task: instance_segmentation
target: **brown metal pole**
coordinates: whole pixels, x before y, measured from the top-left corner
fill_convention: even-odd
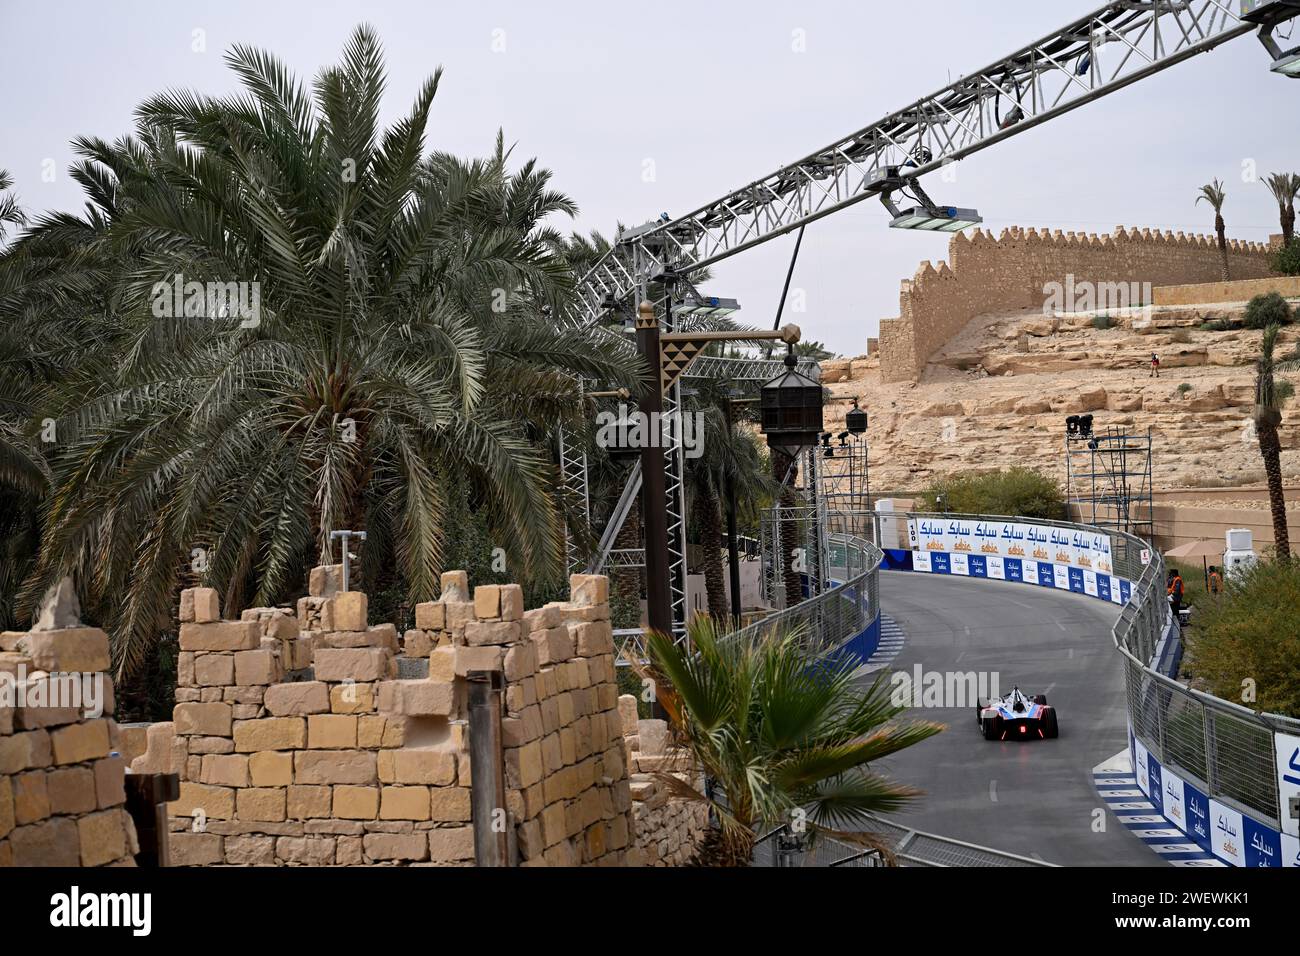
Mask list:
[[[501,712],[503,677],[501,671],[470,671],[467,675],[469,691],[469,726],[471,766],[471,805],[476,866],[484,867],[507,867],[513,865],[509,850],[510,823],[506,803],[502,745]]]
[[[640,449],[642,473],[642,516],[645,539],[645,558],[648,624],[650,629],[668,635],[672,633],[672,614],[670,589],[666,497],[665,453],[658,440],[647,440]],[[636,323],[637,346],[653,378],[640,399],[639,409],[648,434],[657,437],[655,429],[661,420],[663,405],[661,381],[660,332],[653,305],[647,300],[639,305]]]

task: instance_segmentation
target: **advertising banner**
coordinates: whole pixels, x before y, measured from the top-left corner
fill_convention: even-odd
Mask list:
[[[1300,820],[1290,814],[1290,809],[1293,801],[1300,800],[1300,736],[1276,733],[1274,737],[1277,766],[1279,802],[1283,832],[1295,836],[1300,836]]]
[[[909,545],[912,551],[1017,559],[1071,567],[1106,575],[1113,574],[1112,540],[1109,535],[1034,523],[967,520],[956,518],[914,518],[908,520]]]

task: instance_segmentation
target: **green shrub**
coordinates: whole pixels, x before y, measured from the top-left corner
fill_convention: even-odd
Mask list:
[[[1093,318],[1092,323],[1093,327],[1098,330],[1105,330],[1115,327],[1115,320],[1110,315],[1101,315]]]
[[[1009,469],[981,475],[963,475],[937,479],[921,493],[918,506],[921,510],[959,513],[1033,517],[1049,519],[1064,519],[1067,515],[1061,488],[1053,478],[1030,468],[1014,467]],[[943,508],[938,505],[938,495],[944,496]]]
[[[1300,561],[1259,563],[1252,569],[1230,577],[1220,603],[1204,600],[1198,605],[1197,626],[1187,632],[1189,642],[1187,671],[1207,681],[1214,695],[1261,710],[1300,718],[1300,640],[1296,640],[1297,610],[1300,606]],[[1243,681],[1253,681],[1256,701],[1243,701]]]
[[[1259,330],[1273,324],[1286,325],[1293,321],[1292,310],[1286,299],[1276,292],[1254,296],[1247,305],[1244,316],[1246,328]]]
[[[1221,318],[1204,322],[1199,326],[1199,330],[1203,332],[1223,332],[1230,331],[1232,327],[1231,322],[1226,319]]]
[[[1192,390],[1193,386],[1189,383],[1181,383],[1177,388],[1177,390],[1180,395],[1184,395]]]
[[[1300,236],[1293,239],[1291,243],[1273,254],[1272,268],[1276,272],[1289,276],[1295,276],[1300,275]]]

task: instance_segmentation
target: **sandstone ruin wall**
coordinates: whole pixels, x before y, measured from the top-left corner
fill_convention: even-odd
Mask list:
[[[917,381],[930,358],[977,316],[1042,308],[1047,298],[1043,287],[1049,283],[1065,284],[1071,275],[1075,282],[1178,285],[1221,281],[1222,261],[1215,237],[1146,230],[1128,230],[1121,226],[1110,236],[1042,231],[1011,227],[999,239],[982,230],[954,235],[949,243],[949,260],[935,268],[929,260],[922,262],[913,279],[902,282],[899,317],[881,320],[879,344],[882,377],[885,382]],[[1234,280],[1266,278],[1272,275],[1268,245],[1229,240],[1229,273]]]

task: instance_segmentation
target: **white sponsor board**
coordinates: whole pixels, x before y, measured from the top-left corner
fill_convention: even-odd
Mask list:
[[[1283,851],[1283,867],[1294,868],[1300,868],[1300,839],[1294,836],[1283,834],[1281,840]]]
[[[1163,805],[1163,815],[1175,824],[1183,832],[1188,832],[1187,813],[1184,798],[1184,783],[1182,779],[1173,773],[1166,767],[1162,767]]]
[[[1235,866],[1245,866],[1244,843],[1244,826],[1242,814],[1211,798],[1210,803],[1210,813],[1212,853]]]
[[[1134,774],[1139,787],[1146,795],[1150,796],[1150,790],[1148,776],[1149,759],[1147,750],[1140,740],[1134,739]]]
[[[907,519],[910,550],[921,552],[939,552],[951,555],[978,555],[987,558],[1009,558],[1065,565],[1106,574],[1113,574],[1112,540],[1109,535],[1036,523],[987,521],[937,517]]]
[[[1290,814],[1291,800],[1300,799],[1300,736],[1275,733],[1274,737],[1277,765],[1279,801],[1282,831],[1293,836],[1300,836],[1300,820]]]

